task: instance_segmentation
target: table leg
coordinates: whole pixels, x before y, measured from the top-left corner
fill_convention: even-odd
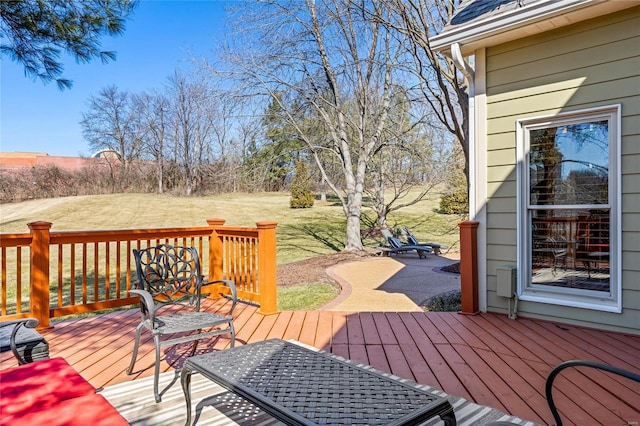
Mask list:
[[[453,408],[449,403],[448,406],[445,412],[439,414],[439,416],[446,426],[456,426],[457,422]]]
[[[185,398],[186,404],[187,414],[187,418],[185,426],[189,426],[191,423],[191,399],[190,388],[192,371],[185,366],[184,366],[181,372],[181,384]]]

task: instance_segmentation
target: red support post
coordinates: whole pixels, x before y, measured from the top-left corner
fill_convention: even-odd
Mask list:
[[[276,232],[277,222],[266,222],[258,222],[256,225],[258,229],[258,287],[260,295],[260,307],[259,311],[263,314],[272,314],[277,313],[276,274]]]
[[[211,219],[207,219],[207,223],[212,227],[212,232],[209,247],[209,280],[211,281],[223,279],[223,242],[219,237],[216,228],[224,225],[226,219],[216,218]]]
[[[460,260],[461,288],[461,301],[462,307],[460,313],[464,314],[473,315],[479,313],[478,274],[477,245],[477,229],[480,223],[476,221],[463,221],[458,223],[460,231],[460,249],[461,247]]]
[[[39,321],[38,329],[50,328],[50,290],[49,283],[50,273],[49,269],[50,253],[50,230],[53,223],[41,221],[28,223],[27,225],[30,229],[32,236],[30,251],[31,260],[30,271],[30,315]]]

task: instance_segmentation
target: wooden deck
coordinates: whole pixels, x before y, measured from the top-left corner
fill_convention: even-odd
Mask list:
[[[254,306],[240,303],[235,314],[238,345],[274,337],[292,339],[436,388],[541,424],[551,424],[552,420],[544,395],[545,379],[554,365],[569,359],[587,359],[605,362],[640,374],[640,336],[601,331],[562,324],[525,319],[511,320],[502,315],[488,314],[469,316],[452,313],[372,313],[368,312],[352,313],[324,311],[284,312],[268,316],[258,314]],[[138,310],[129,310],[55,323],[53,329],[43,331],[49,343],[51,356],[63,356],[97,388],[152,375],[153,344],[146,333],[133,376],[125,374],[133,345],[134,329],[139,319]],[[588,425],[640,424],[640,384],[592,370],[574,370],[565,372],[556,381],[555,397],[565,424]],[[166,359],[163,371],[172,370],[171,365],[180,366],[189,346],[162,349]],[[227,347],[229,341],[223,338],[216,341],[200,343],[198,353]],[[5,368],[15,363],[8,352],[0,357],[0,367]],[[222,301],[208,301],[203,305],[210,310],[220,309]]]

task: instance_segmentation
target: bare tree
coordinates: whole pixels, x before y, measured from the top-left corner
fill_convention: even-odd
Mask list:
[[[207,87],[200,81],[189,80],[184,73],[177,71],[169,78],[169,98],[171,102],[171,117],[172,135],[174,146],[175,159],[180,166],[184,177],[186,195],[190,195],[197,189],[202,176],[202,165],[208,161],[211,126],[207,109],[209,102]]]
[[[90,96],[88,103],[88,112],[82,114],[81,126],[83,130],[83,136],[88,141],[89,145],[94,151],[111,150],[117,153],[117,164],[120,164],[120,184],[126,186],[126,181],[131,160],[138,158],[140,154],[141,140],[137,133],[138,129],[136,121],[138,117],[138,113],[129,93],[119,91],[116,86],[110,86],[100,90],[99,94]]]
[[[432,191],[434,187],[443,181],[443,170],[447,163],[442,161],[443,144],[441,142],[442,129],[432,124],[434,120],[430,111],[420,107],[419,103],[411,102],[404,87],[396,87],[394,96],[393,109],[389,114],[389,125],[385,130],[384,143],[378,147],[368,168],[367,189],[372,208],[377,216],[378,228],[387,229],[387,216],[392,212],[415,204],[421,201]]]
[[[373,182],[367,186],[372,209],[376,212],[378,227],[382,229],[388,228],[387,217],[390,213],[415,204],[423,200],[432,191],[434,187],[442,182],[444,163],[435,154],[433,143],[428,138],[420,138],[408,143],[397,143],[391,142],[377,151],[368,176]]]
[[[142,150],[153,158],[156,163],[157,189],[159,193],[164,193],[164,187],[165,161],[164,154],[165,146],[168,138],[170,115],[170,105],[169,101],[165,95],[157,91],[155,92],[148,92],[136,95],[133,98],[139,112],[138,119],[141,127],[145,130],[143,140],[144,141]]]
[[[228,59],[240,73],[234,77],[242,79],[251,95],[268,97],[268,102],[276,101],[285,118],[315,160],[323,178],[341,202],[346,220],[345,250],[359,250],[363,248],[360,231],[360,224],[367,166],[378,146],[383,143],[384,130],[388,125],[388,114],[392,106],[392,91],[394,70],[397,66],[400,47],[383,26],[373,21],[365,21],[359,9],[347,0],[288,1],[267,1],[262,3],[262,8],[253,8],[251,18],[246,11],[238,22],[244,34],[242,38],[245,48],[227,49]],[[328,166],[336,163],[341,166],[341,175],[338,180],[328,174]],[[247,39],[259,41],[260,49],[250,50]]]
[[[456,6],[461,2],[458,0],[382,0],[368,3],[370,9],[363,10],[368,19],[381,23],[404,39],[408,54],[413,60],[413,71],[417,84],[411,89],[415,94],[415,99],[424,101],[429,105],[434,115],[447,131],[456,138],[460,144],[465,161],[464,171],[468,186],[469,180],[469,146],[468,109],[469,87],[463,76],[456,69],[452,61],[441,54],[432,50],[429,38],[439,32],[450,19]],[[389,14],[389,10],[394,12]]]

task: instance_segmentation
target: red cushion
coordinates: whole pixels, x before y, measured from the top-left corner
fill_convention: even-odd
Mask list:
[[[6,417],[0,418],[0,425],[35,425],[58,426],[124,426],[129,424],[103,396],[96,394],[92,394],[59,402],[57,405],[41,410],[29,410]]]
[[[5,417],[13,414],[36,409],[46,409],[57,404],[61,401],[85,395],[95,394],[95,388],[78,373],[62,358],[52,358],[0,371],[0,417]]]

